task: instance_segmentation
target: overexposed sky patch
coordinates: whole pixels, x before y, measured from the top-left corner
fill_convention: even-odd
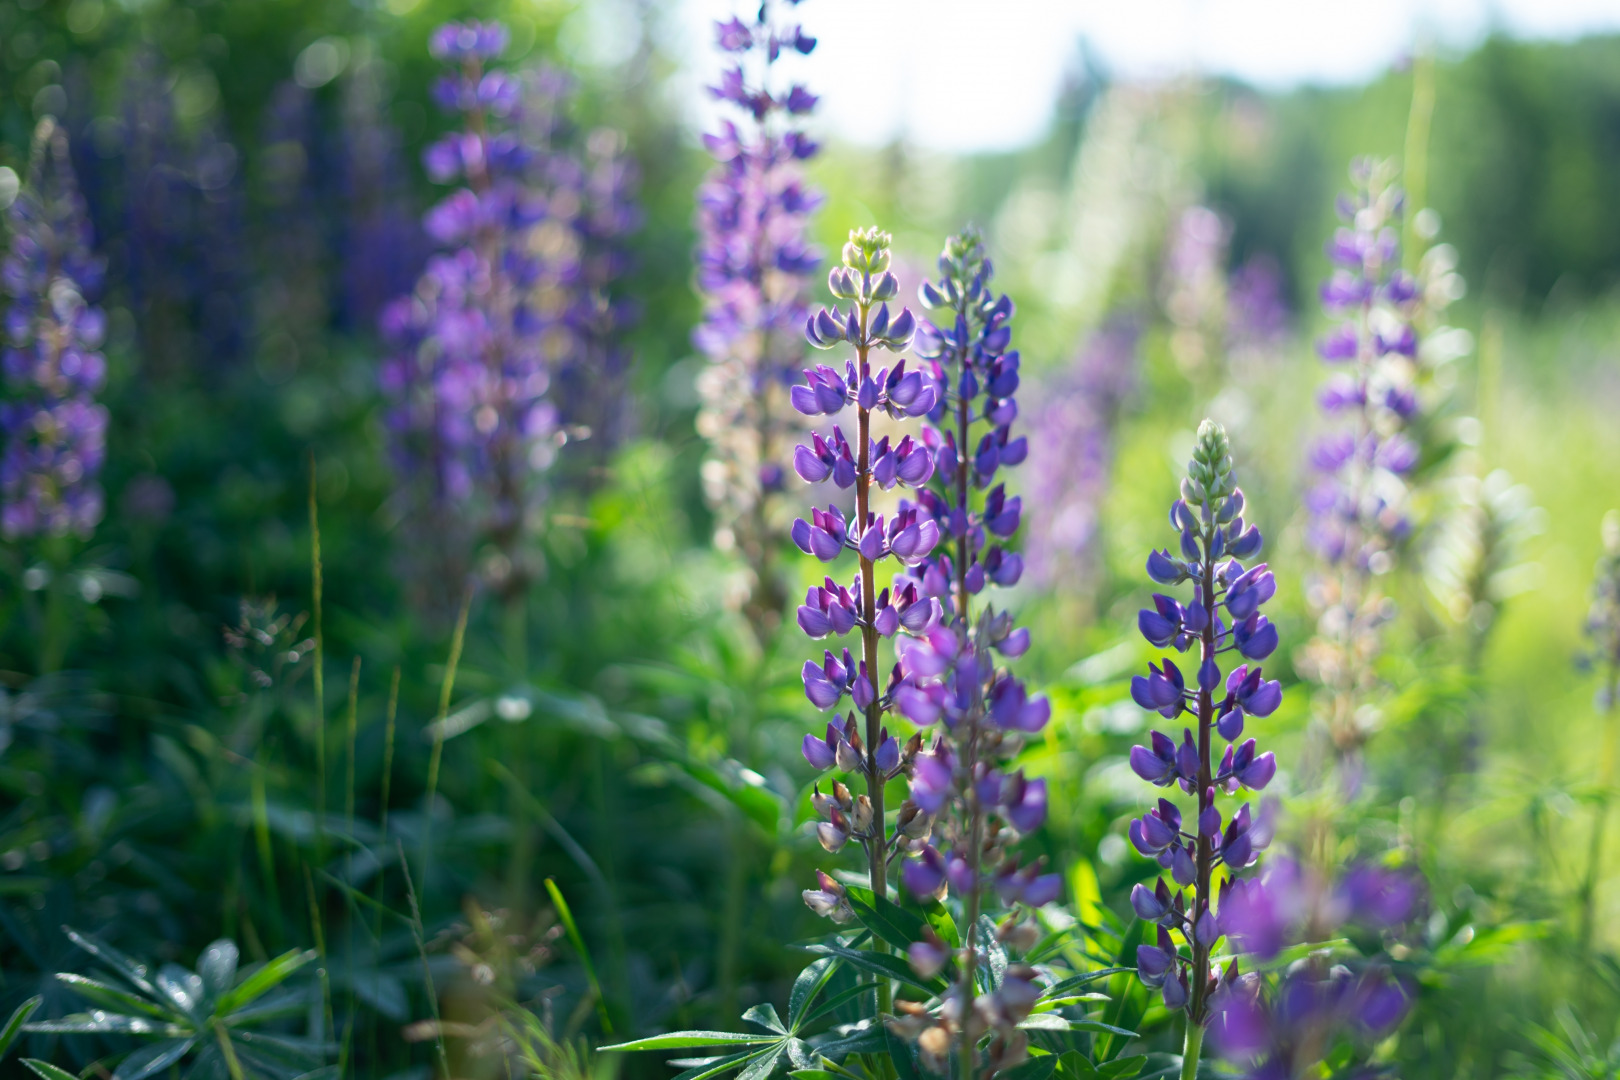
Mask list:
[[[793,13],[821,43],[802,70],[802,78],[823,98],[815,126],[845,140],[877,146],[901,135],[918,146],[958,152],[1019,147],[1041,136],[1066,75],[1077,69],[1082,43],[1107,70],[1120,77],[1162,77],[1190,72],[1231,75],[1264,87],[1353,82],[1370,78],[1426,40],[1448,49],[1468,47],[1495,27],[1526,37],[1567,39],[1591,32],[1620,30],[1620,2],[1611,0],[1360,0],[1352,5],[1323,0],[805,0]],[[707,126],[716,112],[701,90],[721,67],[712,45],[712,22],[749,8],[749,0],[676,0],[665,27],[673,55],[688,58],[678,89],[695,123]]]

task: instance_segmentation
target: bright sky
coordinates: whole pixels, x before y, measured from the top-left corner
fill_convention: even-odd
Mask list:
[[[817,126],[851,141],[878,145],[901,133],[920,147],[959,151],[1017,147],[1041,135],[1066,72],[1076,64],[1082,41],[1117,76],[1159,76],[1187,72],[1230,74],[1262,86],[1279,87],[1305,82],[1351,82],[1367,79],[1410,51],[1415,40],[1437,41],[1444,50],[1468,47],[1496,26],[1520,36],[1567,39],[1589,32],[1620,30],[1620,0],[1228,0],[804,0],[796,15],[821,42],[802,75],[822,100]],[[691,57],[680,92],[698,123],[714,115],[700,88],[720,67],[712,46],[712,22],[748,8],[751,0],[680,0],[670,47],[675,56]]]

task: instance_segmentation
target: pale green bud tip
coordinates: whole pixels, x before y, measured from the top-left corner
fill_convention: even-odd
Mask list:
[[[867,229],[855,229],[850,231],[848,241],[842,250],[843,261],[846,266],[868,273],[880,273],[889,266],[889,249],[892,243],[891,235],[875,227]]]
[[[1202,502],[1204,493],[1216,498],[1230,495],[1235,486],[1231,477],[1232,463],[1229,439],[1223,427],[1206,417],[1200,425],[1192,459],[1189,463],[1189,477],[1193,486],[1199,493],[1198,497],[1189,497],[1189,501]]]

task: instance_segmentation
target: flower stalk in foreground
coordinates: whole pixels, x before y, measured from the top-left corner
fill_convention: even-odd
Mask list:
[[[908,435],[897,443],[873,437],[873,420],[879,414],[902,424],[928,413],[936,401],[933,384],[901,358],[890,367],[875,368],[875,351],[901,352],[910,345],[917,322],[908,308],[892,315],[887,302],[898,294],[898,281],[889,269],[891,237],[875,229],[852,231],[828,283],[834,296],[849,303],[849,311],[821,309],[805,327],[810,343],[821,350],[847,346],[855,352],[840,371],[825,364],[805,372],[806,382],[792,388],[792,405],[806,416],[834,416],[853,403],[857,425],[852,442],[838,425],[797,448],[793,462],[799,477],[812,484],[831,477],[838,489],[855,491],[854,515],[849,518],[835,505],[795,521],[790,535],[800,550],[824,563],[836,562],[848,550],[855,554],[859,570],[848,586],[828,577],[823,586],[812,587],[798,613],[799,627],[816,639],[859,631],[859,653],[825,651],[822,662],[806,661],[802,674],[807,699],[822,712],[837,710],[847,695],[855,710],[828,724],[825,736],[806,735],[802,752],[811,766],[861,775],[866,791],[856,797],[840,781],[815,796],[820,843],[832,853],[854,839],[865,849],[872,893],[885,897],[891,843],[916,825],[903,819],[892,836],[888,829],[883,785],[909,767],[921,741],[915,738],[903,749],[884,724],[903,676],[897,664],[886,684],[880,684],[879,640],[903,629],[924,631],[937,620],[936,607],[910,590],[876,590],[877,564],[887,559],[912,567],[926,557],[940,540],[936,522],[905,506],[890,516],[874,511],[876,491],[925,483],[934,469],[933,456]],[[837,919],[845,915],[834,882],[822,874],[822,888],[804,893],[810,907]],[[889,1011],[886,982],[880,992],[879,1012]]]
[[[1247,802],[1225,821],[1216,801],[1217,792],[1262,791],[1277,771],[1273,753],[1258,751],[1255,738],[1242,739],[1248,718],[1271,716],[1282,700],[1280,683],[1264,679],[1260,665],[1279,645],[1276,629],[1259,610],[1276,593],[1275,579],[1264,563],[1244,569],[1264,543],[1257,527],[1243,521],[1244,497],[1234,480],[1227,436],[1220,426],[1206,419],[1169,520],[1179,534],[1178,549],[1152,552],[1147,563],[1148,576],[1161,585],[1193,584],[1190,604],[1156,593],[1153,608],[1140,611],[1138,627],[1150,644],[1183,652],[1196,648],[1196,667],[1185,673],[1168,657],[1132,680],[1132,699],[1169,720],[1190,717],[1179,742],[1155,729],[1149,746],[1134,746],[1128,760],[1139,777],[1159,787],[1177,786],[1196,799],[1196,813],[1184,822],[1181,809],[1167,798],[1129,827],[1131,844],[1170,873],[1174,889],[1161,876],[1153,889],[1138,883],[1130,898],[1137,915],[1157,926],[1155,942],[1138,950],[1139,974],[1146,985],[1161,989],[1166,1007],[1187,1013],[1182,1076],[1194,1078],[1214,994],[1237,974],[1235,961],[1223,969],[1211,960],[1224,933],[1213,889],[1217,867],[1225,867],[1221,908],[1231,876],[1253,863],[1272,838],[1272,808],[1253,814]],[[1214,747],[1217,736],[1229,744],[1217,762]],[[1223,678],[1222,664],[1236,663]]]

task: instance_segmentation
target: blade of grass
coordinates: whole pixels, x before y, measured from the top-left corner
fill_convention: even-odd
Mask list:
[[[421,962],[430,1012],[434,1021],[436,1048],[443,1076],[447,1078],[451,1076],[443,1035],[441,1017],[434,983],[425,948],[425,935],[412,877],[401,840],[397,842],[401,871],[405,880],[411,913],[410,924]]]
[[[424,890],[428,886],[429,864],[431,848],[430,838],[433,807],[442,759],[445,727],[444,720],[448,714],[457,670],[463,647],[473,591],[470,585],[465,594],[453,633],[445,674],[441,686],[437,717],[434,726],[434,740],[429,763],[424,801],[422,852]]]
[[[579,956],[589,984],[596,999],[597,1012],[605,1034],[612,1035],[613,1031],[602,989],[588,951],[567,902],[553,879],[548,877],[545,881],[546,888],[555,906],[569,938]]]
[[[387,835],[398,700],[401,678],[401,668],[396,664],[392,671],[388,702],[385,714],[384,748],[379,798],[379,842],[386,842]],[[379,862],[376,890],[376,908],[375,936],[380,946],[383,928],[383,912],[395,913],[383,901],[386,882],[386,867]],[[380,1018],[373,1012],[370,1037],[371,1060],[377,1062],[380,1043]]]
[[[352,838],[355,834],[355,802],[359,680],[361,669],[361,657],[357,655],[353,658],[349,683],[347,718],[345,801],[345,817],[347,833]],[[354,931],[357,911],[351,908],[345,920],[345,948],[348,973],[347,1017],[340,1050],[338,1075],[344,1075],[348,1061],[357,1001],[353,975],[356,965]],[[352,848],[349,855],[351,866],[354,855]]]
[[[325,1041],[334,1030],[327,952],[322,918],[312,875],[306,862],[303,870],[310,913],[311,925],[319,964],[317,976],[321,988],[324,1028],[320,1038]]]
[[[316,817],[316,862],[322,864],[326,861],[325,838],[326,731],[324,712],[324,672],[323,599],[323,576],[317,502],[316,459],[312,448],[308,454],[308,509],[311,533],[311,554],[313,639],[314,643],[312,677],[315,710],[317,775],[315,789]]]

